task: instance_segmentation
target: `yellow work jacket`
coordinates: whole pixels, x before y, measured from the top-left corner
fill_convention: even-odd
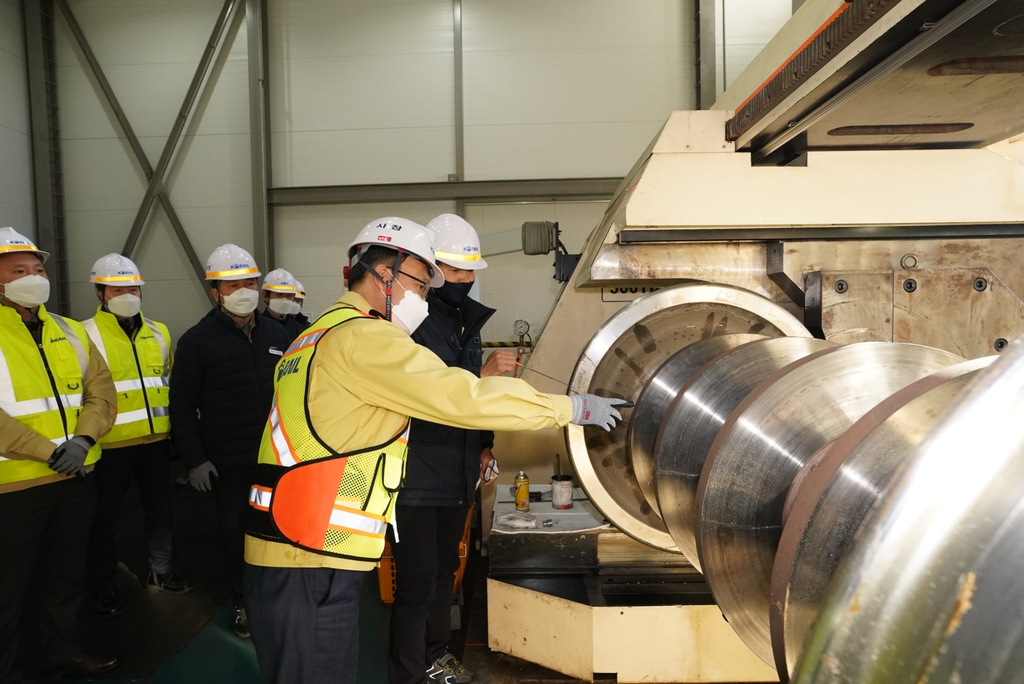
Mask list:
[[[104,447],[110,449],[169,438],[170,426],[168,409],[171,336],[165,325],[139,316],[140,325],[130,339],[115,317],[100,306],[94,317],[82,323],[95,347],[103,357],[111,373],[117,393],[118,414],[112,429],[100,442]]]
[[[306,394],[277,395],[280,410],[308,412],[310,426],[324,446],[338,455],[385,447],[401,436],[411,416],[467,429],[524,430],[563,427],[571,421],[572,405],[569,397],[539,393],[523,380],[505,377],[480,378],[459,368],[450,368],[428,349],[417,344],[396,325],[376,317],[358,317],[322,333],[319,319],[294,342],[292,349],[320,334],[306,371],[282,376],[305,375]],[[359,570],[372,568],[374,563],[326,555],[286,542],[246,535],[246,561],[251,564],[272,567],[328,567]],[[356,292],[347,292],[324,316],[342,307],[370,313],[370,305]],[[278,366],[278,375],[287,370],[285,356]],[[273,434],[269,425],[267,439]]]
[[[109,383],[109,375],[99,379],[99,373],[107,374],[105,366],[90,367],[91,345],[82,323],[49,313],[40,305],[37,315],[43,327],[38,344],[13,307],[0,306],[0,407],[4,414],[4,446],[0,452],[0,492],[24,488],[63,477],[53,471],[45,462],[55,447],[79,433],[79,421],[84,409],[89,380]],[[91,429],[95,434],[83,433],[97,440],[108,430],[113,419],[113,407],[99,406],[99,421],[94,414]],[[84,465],[91,466],[100,458],[101,448],[96,443],[89,452]],[[98,403],[113,402],[112,389],[108,385]],[[51,443],[49,448],[38,446],[39,437]],[[20,429],[11,424],[11,419],[19,424]]]

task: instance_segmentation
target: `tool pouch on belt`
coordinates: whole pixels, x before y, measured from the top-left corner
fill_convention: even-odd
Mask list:
[[[248,533],[259,538],[288,543],[311,552],[355,560],[378,561],[382,555],[387,525],[393,512],[395,497],[404,479],[405,433],[385,445],[362,452],[333,456],[300,463],[290,467],[260,464],[258,470],[258,482],[251,491]]]

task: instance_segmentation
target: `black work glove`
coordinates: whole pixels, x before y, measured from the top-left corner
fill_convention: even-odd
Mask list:
[[[48,462],[49,466],[55,471],[64,475],[84,478],[86,474],[84,468],[84,464],[93,442],[85,436],[75,436],[57,447]]]

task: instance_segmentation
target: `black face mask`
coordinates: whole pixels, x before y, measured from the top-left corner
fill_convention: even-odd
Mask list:
[[[455,308],[461,307],[467,298],[473,283],[469,282],[459,283],[446,281],[443,286],[434,290],[441,302]]]

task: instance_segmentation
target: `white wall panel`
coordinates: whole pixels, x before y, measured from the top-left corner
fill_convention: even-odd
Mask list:
[[[463,0],[466,149],[467,179],[527,178],[613,175],[625,174],[672,110],[694,106],[693,2],[676,0],[560,0]]]
[[[271,0],[269,7],[269,53],[274,185],[284,186],[392,182],[443,181],[454,171],[454,104],[452,9],[451,0],[382,0],[374,1]]]
[[[543,203],[488,205],[467,205],[466,218],[481,235],[482,249],[489,268],[477,272],[481,302],[498,310],[484,328],[482,334],[485,341],[513,341],[512,323],[520,318],[528,321],[535,341],[543,328],[562,286],[553,277],[554,255],[540,256],[525,256],[521,250],[521,225],[527,221],[557,221],[562,234],[561,239],[570,253],[580,252],[587,237],[603,216],[608,202],[555,202]]]
[[[147,187],[144,175],[60,14],[56,19],[57,51],[73,316],[89,316],[95,306],[87,276],[94,260],[104,254],[121,250]],[[152,164],[156,166],[221,7],[221,0],[72,0],[71,7]],[[208,95],[200,99],[164,181],[172,202],[201,261],[219,244],[234,242],[248,248],[252,243],[252,219],[245,19],[240,13],[226,34],[226,44],[211,71]],[[175,337],[197,321],[210,305],[159,204],[155,203],[135,257],[147,283],[144,294],[146,314],[168,324]]]
[[[29,103],[23,24],[20,0],[0,0],[0,161],[0,226],[11,226],[31,237],[35,238],[34,194]]]
[[[417,203],[334,205],[278,208],[275,213],[275,242],[278,266],[287,269],[306,287],[307,297],[304,308],[307,315],[316,316],[334,302],[344,291],[343,269],[348,263],[348,247],[365,225],[382,216],[397,215],[424,224],[439,214],[454,212],[454,202],[419,202]]]

